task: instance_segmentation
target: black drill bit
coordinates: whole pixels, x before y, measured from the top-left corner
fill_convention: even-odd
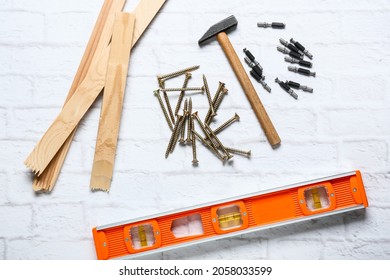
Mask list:
[[[309,70],[301,68],[290,66],[288,66],[288,70],[293,72],[298,73],[303,75],[316,77],[316,72],[310,72]]]
[[[283,59],[287,62],[293,63],[297,63],[301,66],[305,67],[310,68],[312,67],[312,63],[308,61],[302,60],[300,60],[287,56]]]
[[[285,83],[289,86],[293,88],[300,89],[307,92],[313,93],[313,89],[307,86],[299,84],[299,83],[292,81],[287,81],[287,79]]]
[[[293,97],[293,98],[298,99],[298,95],[285,83],[281,81],[277,78],[275,80],[276,84],[277,83],[289,94]]]
[[[265,28],[270,27],[276,29],[283,29],[287,26],[286,25],[285,23],[277,22],[268,23],[264,22],[258,22],[257,25],[258,27],[262,27]]]
[[[311,59],[313,58],[313,56],[309,51],[305,49],[305,47],[298,42],[296,41],[292,38],[290,40],[291,44],[292,43],[300,50],[308,57]]]
[[[300,54],[293,51],[289,50],[286,48],[279,46],[277,46],[277,50],[285,54],[287,54],[292,57],[300,60],[303,59],[303,54]]]

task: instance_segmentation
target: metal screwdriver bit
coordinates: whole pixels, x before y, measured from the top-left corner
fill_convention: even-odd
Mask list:
[[[303,54],[296,46],[281,38],[279,40],[282,45],[283,45],[292,51],[297,52],[295,53]]]
[[[263,70],[262,66],[255,60],[251,61],[248,57],[244,57],[245,62],[252,68],[257,66],[257,68],[258,66],[260,70]]]
[[[283,59],[287,62],[300,64],[298,65],[310,68],[312,67],[312,63],[308,61],[302,60],[300,60],[287,56]]]
[[[284,29],[286,25],[286,24],[278,22],[267,23],[263,22],[258,22],[257,25],[259,27],[267,28],[269,27],[279,29]]]
[[[313,58],[313,55],[307,50],[306,49],[303,45],[296,41],[292,38],[290,40],[291,44],[292,43],[300,50],[308,57],[311,59]]]
[[[271,89],[264,80],[266,78],[263,76],[257,75],[259,74],[252,70],[250,72],[251,76],[257,80],[263,87],[267,91],[270,93],[271,93]]]
[[[276,84],[277,83],[289,94],[293,97],[293,98],[298,99],[298,95],[285,83],[281,81],[277,78],[275,80]]]
[[[303,75],[316,77],[316,72],[310,72],[309,70],[301,68],[290,66],[288,66],[288,70],[292,72],[298,73]]]
[[[286,85],[287,83],[290,87],[303,90],[304,91],[312,93],[313,91],[313,89],[307,86],[299,84],[299,83],[292,81],[290,81],[286,80]]]
[[[283,47],[279,46],[277,46],[277,50],[285,54],[287,54],[294,58],[299,59],[303,59],[303,55],[295,52]]]

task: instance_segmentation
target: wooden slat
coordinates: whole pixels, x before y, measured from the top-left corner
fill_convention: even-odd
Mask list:
[[[127,13],[120,13],[115,21],[107,72],[106,81],[104,92],[97,139],[96,143],[94,160],[91,177],[90,185],[91,189],[109,191],[112,177],[116,151],[124,95],[130,55],[132,44],[135,18],[133,14]]]
[[[74,130],[76,126],[102,90],[104,86],[109,52],[109,43],[111,39],[114,21],[118,10],[122,10],[126,0],[114,0],[112,7],[104,26],[95,52],[92,58],[90,66],[83,81],[79,85],[74,93],[66,103],[61,112],[36,146],[25,162],[26,165],[30,168],[39,176],[44,170]]]
[[[108,15],[111,12],[113,0],[105,0],[102,7],[93,30],[79,66],[64,104],[72,97],[77,88],[84,79],[91,64],[92,58],[95,54],[100,37]],[[43,173],[39,176],[36,176],[33,183],[33,191],[51,191],[55,184],[74,135],[76,130],[76,128],[65,142]],[[119,12],[123,7],[121,9],[113,12]]]
[[[96,52],[86,77],[77,89],[75,93],[65,106],[26,160],[25,165],[38,175],[42,173],[74,129],[98,95],[104,85],[109,53],[108,42],[106,48],[100,52]],[[141,0],[134,12],[135,20],[135,30],[138,30],[133,39],[133,46],[165,2],[165,0]]]

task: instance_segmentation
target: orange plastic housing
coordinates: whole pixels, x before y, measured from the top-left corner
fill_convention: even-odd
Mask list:
[[[228,201],[219,202],[193,208],[189,210],[178,211],[150,218],[120,223],[113,225],[97,227],[92,230],[98,259],[102,260],[120,258],[158,249],[166,249],[213,238],[224,235],[228,236],[236,232],[260,229],[267,226],[281,224],[287,222],[303,220],[308,217],[313,218],[322,214],[343,212],[343,210],[367,207],[368,203],[360,171],[330,177],[321,181],[311,181],[305,184],[277,189],[266,193],[253,194]],[[198,222],[203,226],[203,233],[193,234],[183,237],[176,237],[172,232],[172,222],[180,218],[195,217],[191,215],[201,216]]]

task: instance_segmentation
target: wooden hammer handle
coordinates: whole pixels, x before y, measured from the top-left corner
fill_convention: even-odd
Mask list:
[[[217,35],[217,39],[229,61],[252,107],[264,131],[269,142],[273,148],[279,147],[281,140],[266,111],[254,88],[234,49],[226,33],[222,32]]]

